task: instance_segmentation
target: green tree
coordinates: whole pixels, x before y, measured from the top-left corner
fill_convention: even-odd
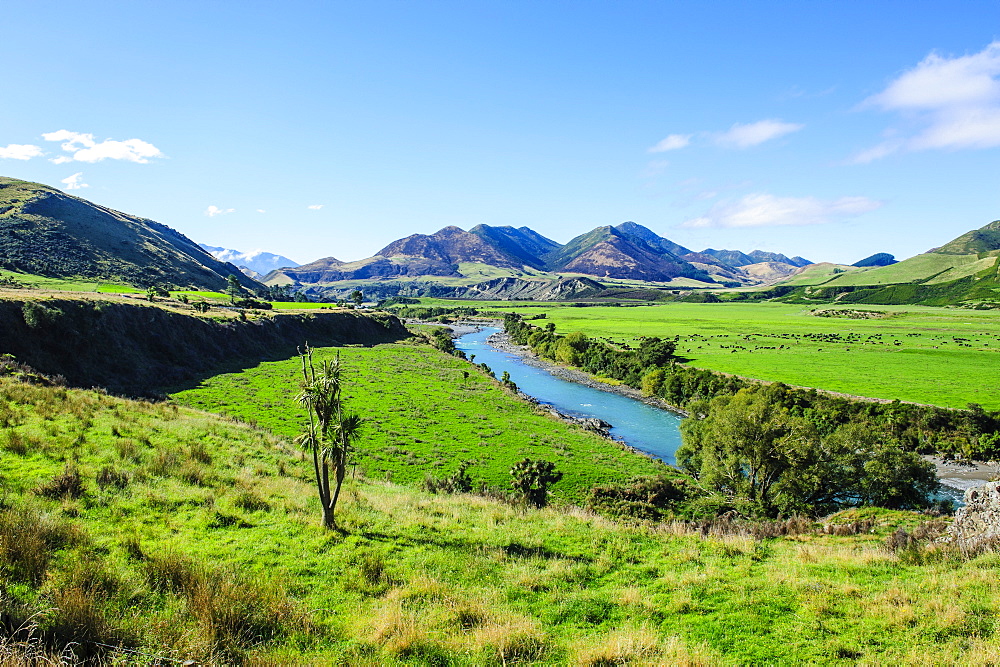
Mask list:
[[[874,505],[903,509],[926,507],[937,485],[933,467],[914,453],[901,450],[881,428],[862,419],[841,425],[824,437],[810,421],[792,414],[777,401],[781,386],[743,388],[735,394],[689,404],[690,417],[681,424],[683,443],[677,452],[678,465],[699,479],[706,488],[725,497],[731,506],[747,514],[771,516],[796,513],[818,514],[846,506]]]
[[[237,299],[242,295],[243,289],[239,282],[238,278],[235,275],[231,274],[226,277],[227,285],[224,292],[231,298],[231,303],[235,303]]]
[[[547,461],[532,461],[528,457],[513,466],[510,471],[512,478],[512,485],[522,496],[525,502],[537,508],[542,508],[547,504],[549,486],[561,480],[563,475],[561,471],[556,471],[554,463]]]
[[[301,446],[312,455],[316,485],[322,507],[324,527],[331,529],[336,529],[335,510],[346,473],[352,445],[359,435],[362,422],[360,415],[345,412],[341,396],[342,392],[341,364],[339,354],[335,360],[322,360],[317,368],[313,358],[313,350],[307,346],[300,354],[303,375],[302,390],[297,400],[306,407],[309,417],[308,430],[297,439]]]
[[[351,293],[350,298],[356,305],[360,307],[364,301],[364,295],[362,291],[356,289]]]

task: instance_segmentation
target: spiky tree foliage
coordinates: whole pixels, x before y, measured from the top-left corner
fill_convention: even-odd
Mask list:
[[[562,479],[562,472],[556,471],[554,463],[547,461],[526,458],[513,465],[510,471],[512,478],[512,486],[521,493],[526,502],[538,508],[544,507],[547,503],[548,487]]]
[[[339,353],[335,360],[322,360],[317,367],[313,357],[313,349],[306,346],[305,350],[300,352],[303,376],[302,391],[296,399],[306,407],[309,417],[308,430],[297,438],[300,445],[312,454],[316,484],[322,507],[324,527],[336,529],[335,511],[346,472],[352,444],[357,438],[363,421],[359,415],[345,412],[341,397],[342,389],[341,366]]]

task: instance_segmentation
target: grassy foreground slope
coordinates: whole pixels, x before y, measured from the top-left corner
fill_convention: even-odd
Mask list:
[[[1000,383],[994,370],[1000,360],[1000,316],[997,312],[908,306],[804,306],[774,303],[673,303],[655,306],[620,308],[609,307],[525,309],[526,316],[543,312],[562,334],[580,330],[588,335],[629,343],[641,336],[680,337],[676,351],[694,366],[755,378],[881,399],[896,399],[962,409],[971,401],[993,410],[1000,408]],[[817,316],[823,310],[833,317]]]
[[[554,461],[565,477],[552,488],[557,497],[582,504],[592,485],[623,481],[663,471],[665,466],[585,430],[558,421],[502,390],[495,381],[465,362],[425,346],[395,344],[364,348],[324,348],[317,350],[316,361],[339,353],[345,370],[347,406],[367,419],[359,445],[358,469],[368,476],[419,485],[427,474],[441,477],[452,474],[463,461],[471,464],[468,471],[474,481],[497,487],[508,487],[510,466],[525,457]],[[296,358],[265,363],[238,372],[218,375],[203,381],[196,387],[171,393],[174,399],[184,404],[254,422],[290,440],[300,433],[307,415],[295,401],[301,375],[300,361]]]
[[[34,636],[86,656],[108,644],[113,657],[149,664],[150,655],[215,662],[277,662],[410,665],[824,663],[995,664],[1000,657],[997,640],[1000,558],[990,553],[967,561],[945,548],[885,550],[884,538],[900,524],[911,528],[927,518],[902,512],[851,512],[828,519],[829,527],[867,519],[862,534],[838,537],[803,526],[793,536],[759,539],[743,534],[724,536],[676,525],[622,525],[569,509],[524,510],[469,496],[434,496],[383,482],[350,480],[340,513],[343,533],[322,530],[307,464],[282,440],[266,431],[176,406],[128,401],[93,392],[37,387],[2,379],[0,385],[2,507],[0,517],[0,606],[8,635],[0,645],[10,655],[26,635],[9,633],[36,624]]]

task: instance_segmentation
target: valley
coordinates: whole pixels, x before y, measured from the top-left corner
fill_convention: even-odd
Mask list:
[[[685,249],[634,223],[601,227],[561,245],[524,228],[481,226],[406,237],[359,263],[328,259],[263,275],[223,263],[169,228],[10,178],[0,184],[9,202],[0,214],[0,244],[8,251],[0,269],[0,555],[3,656],[48,658],[60,650],[105,662],[135,662],[140,655],[223,664],[334,662],[342,664],[744,664],[749,662],[992,661],[997,560],[989,540],[954,541],[948,503],[935,494],[934,468],[918,454],[938,453],[960,459],[989,458],[1000,445],[994,356],[1000,348],[1000,321],[991,299],[995,239],[989,225],[936,251],[894,264],[876,257],[862,266],[819,264],[775,253]],[[511,335],[551,360],[688,410],[679,447],[673,431],[668,464],[551,414],[519,394],[510,379],[463,353],[435,323],[404,326],[406,317],[447,323],[470,316],[504,323]],[[318,362],[341,360],[344,404],[361,419],[333,531],[322,528],[312,461],[298,445],[307,422],[298,351],[308,341]],[[747,423],[777,436],[767,489],[758,489],[738,448]],[[545,464],[557,472],[535,501],[517,485],[517,466]],[[284,263],[287,258],[208,247],[226,258]],[[136,250],[87,265],[116,244]]]

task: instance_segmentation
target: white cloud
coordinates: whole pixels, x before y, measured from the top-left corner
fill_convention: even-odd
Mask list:
[[[874,106],[889,112],[901,112],[917,129],[894,145],[883,143],[854,155],[853,162],[868,162],[900,150],[953,149],[980,149],[1000,146],[1000,41],[994,41],[979,53],[951,58],[932,53],[915,66],[895,79],[881,92],[865,100],[863,106]]]
[[[321,209],[325,206],[321,204],[318,204],[314,205],[309,205],[307,208],[311,210],[319,210]]]
[[[89,184],[83,183],[82,180],[83,172],[78,172],[60,181],[66,185],[68,190],[75,190],[89,187]]]
[[[744,124],[735,123],[728,131],[714,134],[714,142],[721,147],[741,149],[756,146],[770,140],[801,130],[805,125],[785,122],[777,119],[766,119],[754,123]]]
[[[222,209],[214,205],[210,205],[205,211],[204,214],[210,217],[214,217],[220,215],[229,214],[235,212],[235,208]]]
[[[8,159],[27,160],[33,157],[41,156],[43,154],[42,149],[38,146],[32,145],[10,144],[5,147],[0,147],[0,159]]]
[[[257,212],[263,214],[267,212],[263,209],[256,209]]]
[[[842,197],[836,200],[826,201],[811,197],[778,197],[764,193],[748,194],[737,201],[721,202],[713,206],[704,216],[683,222],[680,226],[687,228],[735,228],[769,226],[802,225],[820,224],[857,216],[880,208],[884,203],[864,197]]]
[[[669,151],[683,148],[689,145],[692,135],[671,134],[646,151],[650,153],[656,153]]]
[[[62,149],[70,154],[52,159],[52,163],[59,164],[74,161],[93,163],[107,159],[128,161],[138,163],[148,163],[150,158],[163,157],[163,153],[151,143],[138,139],[131,139],[120,141],[109,139],[99,142],[95,140],[93,134],[60,130],[55,132],[45,133],[41,136],[48,141],[60,141]]]
[[[885,141],[870,148],[858,152],[848,160],[849,163],[858,164],[866,164],[882,158],[899,151],[904,144],[898,140],[892,140],[890,141]]]

